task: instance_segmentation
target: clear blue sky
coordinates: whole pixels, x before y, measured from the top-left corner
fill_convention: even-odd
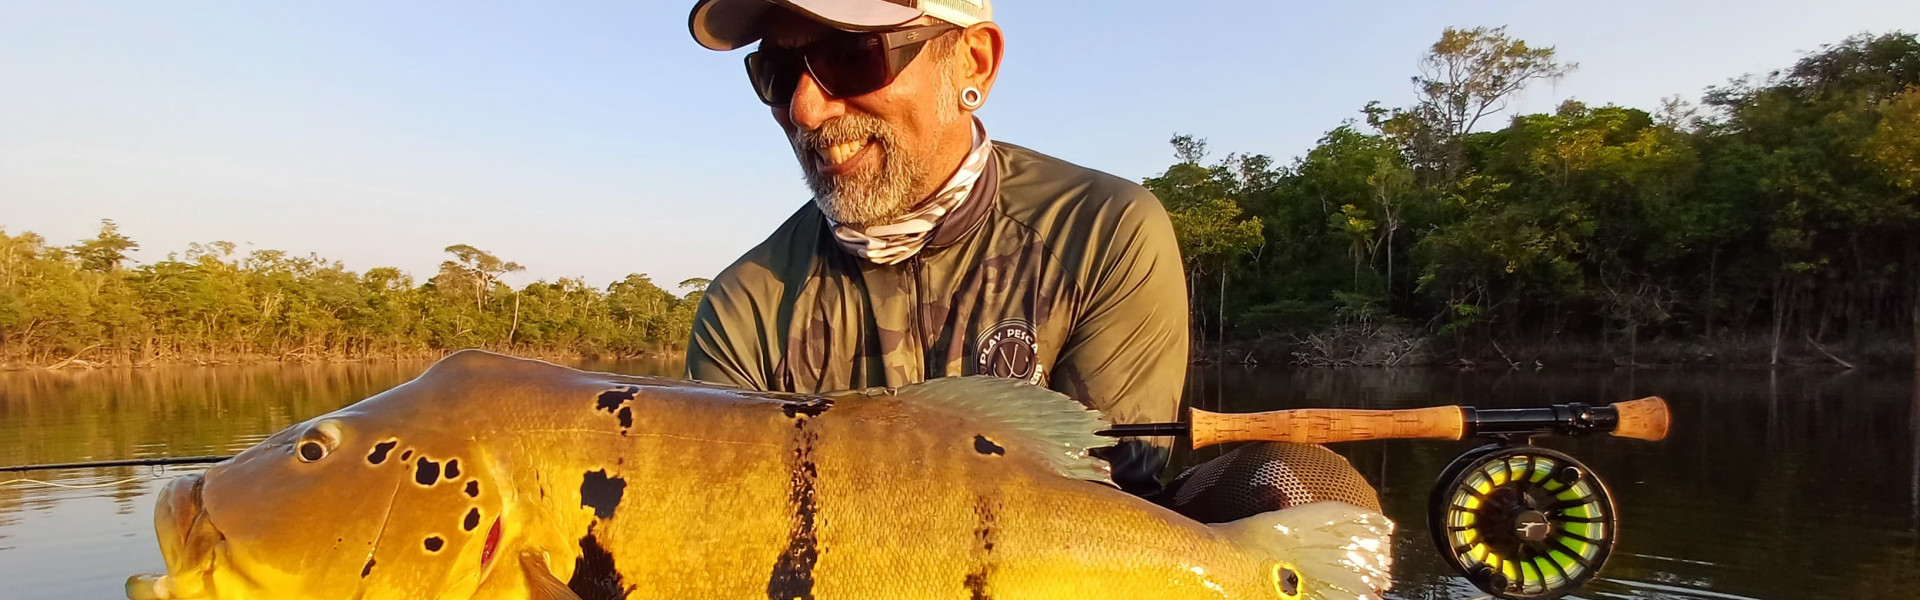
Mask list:
[[[134,258],[152,262],[195,241],[222,240],[342,260],[355,270],[391,264],[428,278],[451,243],[472,244],[529,267],[518,281],[579,275],[597,286],[636,271],[666,283],[716,273],[807,200],[785,141],[740,74],[740,55],[701,51],[685,33],[688,0],[605,2],[329,2],[0,0],[0,228],[37,231],[59,245],[90,236],[101,218],[113,218],[144,247]],[[1622,0],[1613,2],[1417,1],[1123,1],[1003,0],[996,9],[1010,43],[1002,80],[982,117],[993,135],[1134,180],[1159,173],[1172,159],[1166,141],[1176,131],[1210,138],[1215,152],[1265,153],[1287,161],[1371,100],[1407,104],[1418,59],[1445,26],[1509,25],[1511,34],[1558,50],[1582,68],[1557,86],[1536,88],[1517,109],[1540,112],[1567,98],[1648,108],[1673,94],[1696,99],[1704,87],[1789,65],[1800,54],[1854,33],[1920,29],[1920,2],[1909,0]]]

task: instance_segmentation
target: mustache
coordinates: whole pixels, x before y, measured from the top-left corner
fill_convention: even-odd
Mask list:
[[[822,150],[844,143],[867,140],[871,138],[880,140],[883,145],[891,145],[893,138],[891,127],[880,119],[864,115],[843,115],[826,122],[816,129],[806,130],[796,130],[790,141],[796,151],[803,155],[808,152]]]

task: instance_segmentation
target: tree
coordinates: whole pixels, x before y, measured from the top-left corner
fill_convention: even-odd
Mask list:
[[[80,258],[82,269],[102,273],[118,270],[127,257],[128,252],[139,248],[139,244],[119,232],[117,224],[112,219],[102,219],[100,233],[94,238],[80,242],[70,249]]]
[[[1909,197],[1920,196],[1920,85],[1915,85],[1880,106],[1880,120],[1874,132],[1867,142],[1864,153],[1894,185],[1905,191]],[[1911,322],[1915,372],[1920,374],[1920,275],[1909,274],[1913,281],[1909,318]],[[1908,250],[1907,270],[1911,273],[1920,272],[1920,241],[1915,241]]]
[[[492,254],[464,244],[446,247],[445,251],[454,255],[456,260],[443,262],[440,269],[442,277],[448,278],[450,284],[457,282],[471,289],[476,309],[483,309],[490,291],[504,274],[523,271],[524,267],[516,263],[503,261]]]
[[[220,361],[251,357],[296,361],[376,356],[402,356],[473,347],[523,352],[633,355],[683,344],[706,280],[688,279],[681,286],[695,289],[679,299],[654,285],[643,275],[633,276],[604,292],[576,278],[534,282],[514,291],[498,279],[520,267],[470,246],[455,246],[440,273],[421,286],[401,270],[384,266],[355,274],[336,261],[266,248],[244,253],[231,242],[195,243],[163,260],[137,266],[115,265],[133,245],[107,223],[101,237],[66,247],[49,246],[38,234],[0,235],[0,360],[55,364],[80,358],[126,363],[166,360]],[[514,302],[492,301],[511,293]]]
[[[1701,123],[1707,165],[1732,176],[1708,180],[1723,202],[1737,206],[1757,222],[1749,231],[1757,233],[1747,268],[1768,287],[1754,292],[1769,302],[1775,361],[1790,335],[1817,340],[1838,329],[1855,341],[1861,333],[1885,329],[1912,316],[1885,310],[1886,303],[1875,301],[1886,289],[1910,287],[1895,279],[1916,277],[1912,265],[1903,272],[1878,268],[1866,257],[1916,244],[1910,229],[1920,221],[1911,193],[1901,191],[1897,169],[1891,172],[1874,156],[1876,133],[1894,105],[1892,130],[1898,132],[1898,97],[1920,82],[1920,39],[1911,34],[1859,35],[1825,47],[1758,81],[1746,79],[1710,90],[1703,103],[1714,111]]]
[[[1879,108],[1879,121],[1863,150],[1863,155],[1874,163],[1894,185],[1911,193],[1920,193],[1920,86],[1912,86],[1905,91],[1886,101]]]
[[[711,283],[711,279],[695,277],[683,280],[677,286],[682,289],[688,289],[692,292],[704,292]]]
[[[1257,248],[1262,244],[1262,225],[1258,220],[1242,218],[1242,210],[1229,193],[1235,186],[1231,168],[1226,164],[1203,168],[1197,161],[1204,159],[1206,142],[1188,135],[1176,135],[1171,142],[1180,161],[1160,177],[1148,179],[1147,187],[1155,192],[1167,209],[1185,261],[1191,296],[1197,296],[1195,288],[1199,274],[1210,271],[1217,274],[1220,283],[1216,321],[1221,337],[1225,335],[1228,262]]]
[[[1329,131],[1294,169],[1293,188],[1312,204],[1295,209],[1305,211],[1318,204],[1323,228],[1340,238],[1350,267],[1348,291],[1377,303],[1388,299],[1398,242],[1392,237],[1408,223],[1408,204],[1420,190],[1416,189],[1397,145],[1387,137],[1365,133],[1348,124]],[[1376,265],[1385,265],[1384,276]]]
[[[1382,157],[1377,160],[1373,172],[1366,178],[1372,193],[1371,197],[1383,217],[1380,223],[1381,236],[1374,241],[1371,254],[1385,254],[1386,260],[1385,278],[1388,283],[1388,296],[1391,297],[1391,283],[1394,279],[1394,237],[1403,225],[1405,200],[1408,196],[1413,182],[1413,171],[1403,165],[1397,157]]]
[[[1370,122],[1405,145],[1413,164],[1440,182],[1453,182],[1467,164],[1463,140],[1485,117],[1504,111],[1511,100],[1536,81],[1557,81],[1578,67],[1575,63],[1560,63],[1553,47],[1533,47],[1506,34],[1506,27],[1465,29],[1447,28],[1421,61],[1420,75],[1413,77],[1418,99],[1413,108],[1385,110],[1371,104],[1367,110]]]

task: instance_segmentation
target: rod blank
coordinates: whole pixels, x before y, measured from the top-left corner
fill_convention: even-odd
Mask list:
[[[232,456],[202,456],[198,457],[175,457],[63,463],[37,464],[6,466],[0,467],[0,473],[71,469],[131,466],[157,466],[203,464],[216,463],[232,458]]]

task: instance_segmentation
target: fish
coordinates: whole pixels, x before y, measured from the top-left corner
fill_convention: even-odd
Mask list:
[[[985,377],[945,378],[911,386],[818,394],[770,393],[688,381],[597,373],[479,351],[460,351],[437,362],[414,380],[277,433],[225,462],[169,482],[157,497],[154,525],[166,571],[129,577],[130,600],[633,599],[766,598],[776,600],[907,599],[1375,599],[1389,584],[1393,523],[1380,513],[1338,502],[1319,502],[1214,525],[1202,524],[1114,487],[1092,449],[1112,443],[1096,435],[1106,421],[1076,400],[1024,381]]]

